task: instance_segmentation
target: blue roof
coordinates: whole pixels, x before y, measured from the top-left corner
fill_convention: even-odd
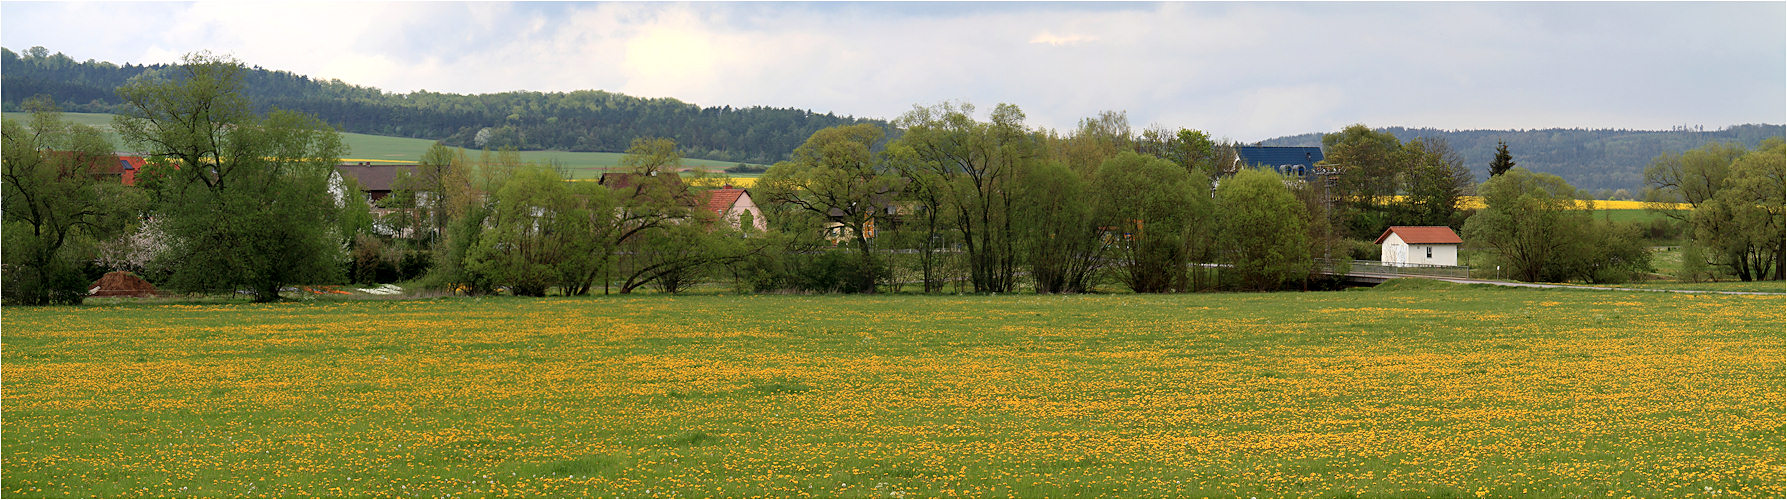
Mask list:
[[[1282,173],[1287,166],[1302,166],[1304,172],[1312,171],[1316,163],[1322,161],[1324,157],[1320,147],[1289,147],[1237,146],[1236,150],[1242,164],[1246,166],[1262,165],[1274,168]]]

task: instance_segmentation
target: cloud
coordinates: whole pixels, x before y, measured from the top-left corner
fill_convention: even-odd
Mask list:
[[[0,44],[18,51],[39,44],[74,57],[136,63],[167,63],[198,49],[233,55],[249,64],[401,92],[423,89],[462,93],[599,89],[646,97],[671,97],[704,105],[794,107],[854,116],[892,118],[914,106],[965,100],[986,111],[999,102],[1021,105],[1033,125],[1064,130],[1102,110],[1125,110],[1137,129],[1151,124],[1195,128],[1242,141],[1335,129],[1353,123],[1454,128],[1579,126],[1640,128],[1787,121],[1787,35],[1779,21],[1787,11],[1780,3],[1399,4],[1165,4],[589,3],[394,2],[382,3],[39,3],[0,2]]]
[[[1054,46],[1074,45],[1096,41],[1099,37],[1079,34],[1071,34],[1063,36],[1058,36],[1048,32],[1043,32],[1036,35],[1028,41],[1032,44],[1044,44]]]

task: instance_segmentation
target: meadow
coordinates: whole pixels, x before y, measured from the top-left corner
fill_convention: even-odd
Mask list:
[[[171,303],[6,309],[0,364],[5,409],[0,494],[9,497],[710,497],[1783,497],[1783,300],[1772,297],[1500,288],[1399,281],[1369,290],[1277,294],[909,296],[702,295],[523,299],[501,297],[229,304]]]

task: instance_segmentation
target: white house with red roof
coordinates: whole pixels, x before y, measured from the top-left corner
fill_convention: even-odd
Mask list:
[[[747,190],[740,188],[735,188],[729,184],[720,188],[709,191],[709,197],[706,208],[716,214],[720,220],[724,221],[736,228],[741,228],[748,223],[758,231],[767,231],[767,224],[760,209],[751,198]]]
[[[1374,242],[1382,246],[1381,260],[1383,264],[1393,266],[1422,265],[1457,266],[1458,247],[1463,241],[1451,228],[1444,226],[1391,226]]]

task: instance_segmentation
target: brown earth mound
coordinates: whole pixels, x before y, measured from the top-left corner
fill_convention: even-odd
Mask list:
[[[119,271],[115,271],[106,274],[102,278],[91,285],[89,289],[89,296],[96,297],[153,297],[160,293],[156,288],[146,281],[130,273]]]

